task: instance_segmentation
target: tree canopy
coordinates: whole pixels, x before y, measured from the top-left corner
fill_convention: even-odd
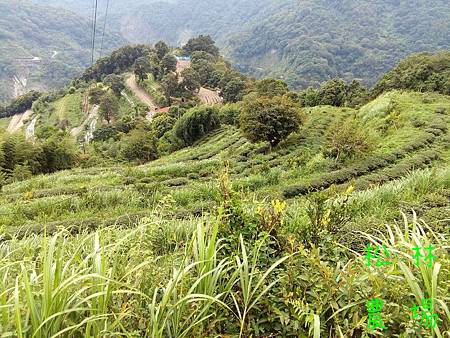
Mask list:
[[[269,142],[273,147],[282,141],[293,132],[299,129],[302,122],[301,106],[290,98],[286,96],[278,96],[273,98],[265,97],[261,97],[245,101],[241,114],[240,121],[241,128],[246,137],[252,142],[265,141]]]
[[[376,96],[387,90],[400,89],[407,89],[421,92],[432,91],[438,92],[446,95],[450,95],[450,51],[442,51],[435,54],[429,53],[422,53],[411,55],[403,60],[393,69],[384,75],[382,79],[377,83],[373,90],[373,96]]]

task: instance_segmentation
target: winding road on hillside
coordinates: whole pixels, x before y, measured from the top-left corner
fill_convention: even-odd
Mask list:
[[[149,107],[150,111],[147,112],[147,119],[151,120],[153,116],[157,111],[158,107],[154,102],[151,96],[137,83],[136,78],[134,74],[130,74],[127,78],[126,83],[126,85],[134,94],[136,96],[140,99],[140,101],[147,105]]]
[[[8,126],[7,131],[7,132],[12,133],[16,132],[24,126],[24,122],[30,118],[33,114],[33,110],[28,110],[23,113],[14,115],[11,120]]]

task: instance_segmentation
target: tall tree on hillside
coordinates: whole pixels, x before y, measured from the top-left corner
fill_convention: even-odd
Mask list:
[[[118,115],[119,105],[117,98],[113,95],[107,94],[102,99],[100,103],[99,109],[99,113],[102,118],[108,122],[108,124],[110,123],[112,119]]]
[[[254,100],[248,100],[244,104],[240,119],[240,126],[246,137],[252,142],[265,141],[269,142],[273,147],[299,128],[303,120],[301,110],[301,106],[288,97],[284,96],[271,98],[261,97]]]
[[[125,88],[122,77],[114,74],[112,74],[105,77],[104,82],[104,83],[108,85],[117,97],[118,97],[122,94],[121,93]]]
[[[225,101],[228,102],[236,102],[242,99],[244,93],[245,87],[245,83],[241,78],[237,77],[228,82],[225,86],[223,90],[223,96]]]
[[[201,35],[197,37],[190,39],[187,43],[183,48],[183,52],[188,55],[190,55],[194,52],[198,51],[202,51],[206,52],[215,56],[219,56],[219,50],[215,45],[215,41],[208,35]]]
[[[196,70],[200,77],[200,81],[202,85],[207,85],[208,81],[215,70],[215,68],[214,63],[210,62],[206,60],[198,60],[200,61],[191,64],[191,68],[195,70]]]
[[[151,62],[150,64],[150,59],[147,57],[139,57],[135,62],[133,67],[135,76],[141,81],[143,81],[148,78],[147,77],[149,73],[152,73],[153,69]]]
[[[320,87],[317,94],[320,98],[321,104],[327,105],[338,106],[343,106],[345,99],[346,92],[347,86],[343,80],[339,79],[333,79],[328,81]]]
[[[177,60],[173,55],[167,54],[166,54],[161,61],[161,69],[163,74],[165,75],[176,71],[177,61]]]
[[[160,41],[155,44],[155,48],[156,54],[159,60],[161,61],[170,51],[170,49],[168,45],[163,41]]]
[[[198,72],[191,68],[186,68],[181,74],[182,79],[183,77],[182,86],[182,87],[191,92],[195,92],[196,91],[201,87],[200,78]]]
[[[285,82],[271,78],[267,78],[259,81],[256,84],[256,89],[259,95],[262,96],[272,97],[277,96],[281,96],[285,94],[289,91],[288,85]]]
[[[168,103],[171,104],[171,97],[176,96],[177,93],[179,88],[178,79],[178,75],[174,73],[170,73],[170,74],[165,75],[161,82],[161,85],[163,89],[164,93],[164,94]]]

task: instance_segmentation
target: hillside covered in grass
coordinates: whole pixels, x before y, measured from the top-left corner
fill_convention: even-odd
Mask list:
[[[407,72],[401,63],[376,86],[378,93],[358,84],[333,81],[316,90],[292,92],[284,82],[275,79],[253,80],[235,70],[221,56],[210,38],[201,35],[178,49],[163,43],[125,47],[98,61],[64,90],[21,98],[8,106],[0,123],[0,331],[4,336],[43,337],[366,337],[380,334],[395,337],[446,337],[450,332],[450,254],[450,96],[444,94],[447,72],[446,56],[421,55],[417,68]],[[435,325],[430,326],[413,316],[411,309],[422,304],[423,299],[431,299]],[[375,299],[382,300],[382,327],[373,325],[369,303]],[[219,98],[214,105],[204,99],[204,91]],[[423,65],[428,76],[415,77]]]
[[[367,190],[400,179],[416,170],[432,167],[445,169],[439,173],[446,176],[445,167],[449,158],[448,133],[449,116],[438,111],[450,109],[450,100],[446,96],[411,93],[389,92],[356,111],[352,109],[327,106],[315,107],[308,110],[308,119],[303,128],[270,152],[265,144],[252,144],[233,126],[225,125],[192,146],[141,166],[118,166],[83,169],[57,173],[52,176],[39,176],[19,183],[3,186],[0,220],[6,229],[19,228],[26,225],[38,229],[50,225],[61,225],[114,223],[115,219],[126,219],[128,215],[144,213],[155,206],[160,200],[170,195],[174,203],[170,211],[171,216],[182,217],[215,210],[220,199],[217,180],[227,162],[235,189],[254,196],[277,198],[297,198],[314,191],[328,188],[334,184],[344,188],[352,184],[357,190]],[[336,125],[344,124],[350,121],[363,130],[368,130],[373,143],[371,152],[359,158],[338,162],[326,154],[327,146],[326,131]],[[395,216],[399,204],[390,205]],[[369,211],[366,217],[373,216]]]

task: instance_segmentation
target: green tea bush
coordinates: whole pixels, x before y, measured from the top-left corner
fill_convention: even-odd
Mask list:
[[[369,157],[361,160],[350,166],[339,170],[323,174],[319,177],[308,182],[294,186],[288,187],[283,190],[283,197],[290,198],[300,195],[304,195],[310,192],[326,189],[334,184],[341,184],[353,179],[370,173],[391,164],[404,157],[409,153],[422,148],[433,142],[436,138],[433,134],[427,133],[402,147],[393,151],[389,154],[375,155]],[[406,168],[411,168],[420,163],[428,163],[432,160],[437,158],[436,153],[432,152],[430,154],[416,160]]]
[[[441,114],[444,115],[448,114],[448,110],[444,107],[439,107],[435,109],[435,113],[437,114]]]
[[[187,185],[189,182],[189,180],[185,178],[173,178],[175,179],[165,180],[167,181],[163,181],[160,183],[169,187],[177,187]]]

